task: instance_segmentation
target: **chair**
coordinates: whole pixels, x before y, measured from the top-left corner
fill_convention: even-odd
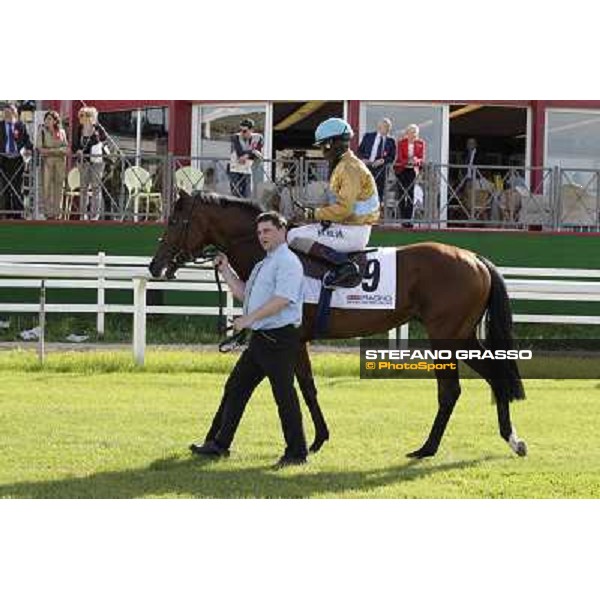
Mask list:
[[[73,198],[80,196],[80,172],[78,167],[74,167],[69,172],[67,176],[67,188],[64,193],[61,205],[60,213],[63,219],[69,220],[71,215],[73,200]]]
[[[178,169],[175,173],[175,182],[177,189],[182,190],[191,195],[193,192],[202,190],[204,187],[204,175],[202,171],[190,166],[186,166]]]
[[[125,169],[123,180],[128,193],[128,197],[125,209],[126,211],[133,203],[134,213],[134,222],[139,220],[140,201],[146,203],[146,209],[145,213],[147,221],[150,215],[150,206],[151,202],[155,201],[157,216],[160,216],[163,207],[162,194],[159,192],[152,192],[152,181],[150,173],[142,167],[136,166]]]
[[[534,227],[538,228],[552,226],[552,213],[551,202],[549,194],[540,194],[530,193],[525,186],[516,185],[515,190],[521,197],[521,208],[519,212],[519,221],[528,227]]]
[[[501,213],[501,220],[508,223],[516,223],[519,221],[523,200],[522,202],[523,195],[520,190],[513,188],[501,192],[499,206]],[[528,192],[525,188],[525,194]]]
[[[587,188],[578,184],[570,183],[562,185],[560,189],[561,199],[561,224],[569,226],[589,227],[595,225],[598,208],[598,201],[595,195],[590,194]]]

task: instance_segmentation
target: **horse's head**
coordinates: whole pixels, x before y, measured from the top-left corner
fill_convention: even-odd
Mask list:
[[[173,208],[165,231],[159,241],[159,245],[149,266],[149,270],[153,277],[160,277],[164,274],[168,279],[174,278],[177,270],[185,263],[199,256],[204,248],[211,243],[208,224],[202,209],[202,204],[184,191],[180,191],[180,195]]]

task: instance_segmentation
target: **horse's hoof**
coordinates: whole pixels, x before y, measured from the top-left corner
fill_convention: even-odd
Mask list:
[[[309,448],[309,452],[312,453],[317,453],[328,439],[329,439],[329,435],[328,434],[326,435],[316,435],[314,440],[310,447]]]
[[[406,454],[406,457],[416,459],[421,459],[434,456],[436,454],[437,450],[432,449],[425,446],[417,450]]]
[[[523,457],[527,456],[528,450],[526,442],[522,440],[519,440],[516,447],[515,451],[516,453],[519,457]]]
[[[523,457],[527,456],[528,451],[526,442],[523,440],[518,438],[516,434],[513,429],[513,431],[508,440],[508,443],[511,448],[518,456]]]

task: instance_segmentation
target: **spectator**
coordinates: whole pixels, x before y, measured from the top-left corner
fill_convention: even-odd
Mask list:
[[[243,119],[240,124],[240,131],[232,136],[232,151],[229,169],[231,191],[234,196],[248,198],[251,194],[251,184],[253,167],[254,161],[262,159],[262,150],[264,141],[262,135],[254,132],[255,122],[251,119]]]
[[[80,174],[80,211],[84,214],[84,218],[89,218],[93,220],[98,220],[103,212],[102,199],[102,179],[104,167],[103,160],[104,148],[103,144],[107,137],[105,131],[97,122],[98,113],[95,107],[84,107],[79,110],[78,116],[80,123],[75,132],[71,149],[78,159]],[[91,190],[91,201],[89,211],[87,206],[88,198],[88,190]]]
[[[66,170],[66,157],[68,145],[65,131],[62,127],[59,114],[55,111],[47,111],[44,116],[44,122],[38,133],[36,144],[41,156],[42,174],[42,195],[41,218],[55,219],[59,218]]]
[[[25,167],[25,158],[30,157],[33,147],[28,133],[25,124],[17,119],[19,115],[15,104],[7,104],[4,109],[3,119],[0,123],[0,213],[8,218],[22,219],[24,208],[22,196],[22,184]]]
[[[425,159],[426,149],[425,141],[419,137],[419,127],[415,124],[411,124],[407,128],[403,137],[398,140],[396,160],[394,167],[397,180],[397,197],[399,205],[400,217],[407,228],[413,226],[410,222],[412,218],[414,199],[414,188],[416,178]]]
[[[466,143],[466,148],[464,154],[463,163],[465,166],[457,192],[461,194],[463,205],[464,206],[461,217],[467,219],[475,216],[475,211],[476,195],[482,184],[481,176],[476,165],[480,156],[478,149],[476,138],[469,138]]]
[[[392,124],[391,120],[387,118],[383,118],[377,125],[377,130],[373,132],[369,132],[364,135],[361,141],[358,151],[359,156],[367,166],[373,175],[376,183],[380,202],[384,202],[385,187],[387,178],[387,169],[388,165],[394,164],[396,156],[396,145],[394,139],[389,135],[391,130]]]
[[[477,148],[477,140],[474,138],[469,138],[466,143],[465,158],[465,164],[467,168],[465,175],[465,180],[471,184],[476,177],[476,170]]]

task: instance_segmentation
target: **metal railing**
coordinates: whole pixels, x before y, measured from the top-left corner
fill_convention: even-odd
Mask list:
[[[43,186],[47,163],[35,150],[29,159],[0,157],[0,219],[11,218],[41,219],[52,218],[75,220],[95,219],[127,221],[162,221],[167,217],[180,189],[190,192],[201,189],[261,200],[267,198],[277,182],[285,182],[279,208],[290,217],[293,213],[293,199],[314,205],[326,203],[330,197],[328,165],[324,160],[300,158],[255,160],[244,173],[232,172],[229,158],[214,156],[181,156],[122,152],[115,148],[101,159],[83,164],[68,156],[64,163],[65,181],[59,198],[47,198],[49,186]],[[439,163],[426,163],[415,178],[398,176],[392,167],[387,168],[384,196],[381,203],[383,223],[419,227],[482,227],[516,229],[600,231],[600,169],[482,165],[473,166]]]

